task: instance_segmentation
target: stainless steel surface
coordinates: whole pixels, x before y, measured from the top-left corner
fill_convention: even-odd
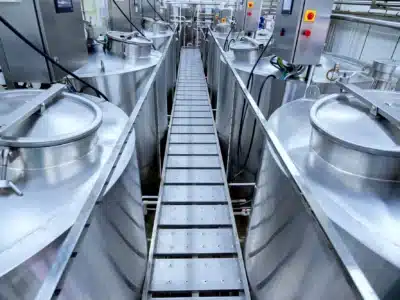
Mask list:
[[[376,18],[371,18],[352,15],[334,13],[331,16],[332,19],[349,21],[362,23],[366,24],[382,26],[384,27],[396,29],[400,29],[400,23],[398,22],[391,21],[378,19]]]
[[[76,118],[82,120],[80,125],[85,126],[91,118],[84,106],[71,106],[71,102],[90,101],[101,110],[102,124],[92,135],[60,145],[42,147],[38,145],[32,148],[13,148],[12,156],[8,166],[7,175],[25,194],[21,197],[7,191],[2,191],[3,201],[1,222],[0,269],[0,298],[9,299],[34,299],[49,273],[53,263],[56,263],[56,255],[66,236],[65,232],[74,224],[84,203],[112,152],[118,138],[127,121],[126,115],[119,109],[111,104],[94,97],[69,94],[64,92],[56,102],[48,106],[43,115],[30,120],[29,124],[25,124],[26,129],[34,128],[33,132],[40,133],[45,139],[49,129],[51,133],[75,128]],[[133,134],[130,144],[120,156],[120,161],[115,166],[113,175],[108,177],[108,186],[102,190],[106,194],[105,199],[117,199],[130,205],[132,198],[141,200],[135,152],[135,138]],[[13,103],[14,107],[41,94],[42,90],[15,90],[0,94],[1,104]],[[77,299],[79,284],[99,283],[96,278],[83,280],[82,276],[92,276],[87,267],[86,272],[80,272],[81,278],[70,275],[69,282],[76,287],[70,291],[70,299]],[[133,227],[132,232],[138,240],[129,239],[140,250],[145,243],[143,214],[135,208],[131,216],[139,222],[142,218],[142,235],[138,237],[137,232]],[[38,131],[35,125],[46,119],[45,126],[39,127],[43,131]],[[105,213],[112,219],[116,217],[110,209]],[[125,284],[114,276],[110,280],[119,281],[121,287]],[[98,259],[95,264],[99,266],[102,262]],[[97,250],[100,243],[95,242]],[[59,118],[61,111],[64,118]],[[116,250],[111,248],[114,256]],[[90,250],[93,254],[93,244]],[[88,260],[84,255],[82,260]],[[121,215],[118,219],[123,222]],[[14,224],[18,219],[18,225]]]
[[[228,31],[222,31],[224,32],[217,31],[211,33],[211,30],[209,30],[208,44],[207,69],[207,82],[209,87],[211,102],[212,100],[212,108],[216,108],[217,106],[218,86],[219,80],[222,74],[220,70],[220,64],[219,55],[220,57],[219,49],[216,45],[216,39],[221,47],[223,47],[226,39],[229,32],[229,28]],[[237,32],[232,31],[229,38],[228,36],[228,42],[237,35]],[[215,38],[214,40],[211,35],[212,33]],[[217,30],[221,30],[218,28],[217,26]]]
[[[397,66],[400,64],[393,60],[374,60],[370,69],[371,70],[370,74],[374,79],[372,86],[373,89],[387,90],[395,89],[394,88],[399,78],[394,78],[395,76]]]
[[[86,80],[91,84],[107,95],[111,102],[117,105],[121,108],[128,114],[132,112],[137,102],[143,94],[146,85],[156,65],[161,59],[161,54],[157,51],[153,51],[146,57],[134,55],[139,53],[133,51],[133,55],[124,58],[109,52],[105,52],[101,49],[97,49],[99,51],[89,56],[89,63],[74,73]],[[136,122],[135,129],[138,137],[137,142],[137,146],[138,156],[144,188],[151,189],[152,183],[159,175],[159,169],[156,161],[158,144],[165,135],[167,130],[167,102],[166,59],[157,74],[156,83],[148,94],[146,101],[142,107],[142,111]],[[164,51],[168,51],[173,43],[173,36],[170,36],[168,42]],[[75,80],[71,79],[78,90],[82,89],[82,85]],[[104,66],[104,71],[99,67],[102,62]],[[149,47],[146,41],[144,46]],[[87,92],[94,93],[87,89]],[[131,33],[124,33],[128,35]]]
[[[228,291],[241,295],[245,299],[250,299],[240,247],[231,204],[216,133],[212,119],[212,113],[210,103],[204,100],[207,105],[197,107],[208,107],[208,116],[198,118],[175,118],[175,109],[179,107],[175,100],[171,118],[171,125],[177,120],[184,120],[182,125],[173,125],[168,136],[167,147],[160,191],[156,210],[147,272],[142,299],[154,299],[158,297],[173,297],[185,292],[197,297],[199,292],[206,291],[218,299],[227,299],[224,295]],[[178,78],[176,98],[182,87],[187,87],[187,82],[201,83],[206,92],[205,80],[202,67],[199,49],[182,49]],[[207,128],[211,131],[188,131],[178,134],[173,128]],[[210,125],[191,125],[193,120],[211,120]],[[196,101],[187,96],[187,102]],[[202,157],[207,163],[200,165]],[[207,257],[196,258],[201,254]],[[200,140],[207,136],[207,141]],[[226,258],[221,255],[232,255]],[[182,136],[181,141],[178,136]]]
[[[134,31],[133,27],[126,19],[120,11],[115,5],[112,0],[108,1],[109,25],[112,30],[129,32]],[[117,1],[118,5],[136,27],[141,28],[142,24],[142,16],[141,16],[139,3],[136,1],[124,0],[126,1]]]
[[[144,37],[137,32],[108,31],[106,34],[107,45],[106,46],[109,53],[124,58],[131,58],[135,60],[143,58],[144,59],[148,58],[151,54],[152,47],[153,41],[145,37]]]
[[[70,0],[74,11],[63,13],[57,13],[55,7],[56,0],[35,0],[33,1],[0,2],[0,10],[2,14],[14,27],[31,41],[36,46],[43,50],[53,58],[69,70],[73,72],[86,63],[87,55],[86,42],[80,2],[79,0]],[[65,73],[58,68],[49,63],[32,49],[18,38],[2,24],[0,26],[0,43],[3,49],[0,55],[0,64],[7,80],[17,82],[53,82],[58,80],[65,76]]]
[[[241,90],[252,112],[256,117],[264,132],[266,137],[266,141],[276,155],[273,157],[278,161],[280,168],[284,173],[288,181],[286,182],[296,189],[301,189],[301,194],[298,195],[302,205],[310,218],[317,233],[319,239],[328,244],[327,253],[335,258],[336,263],[339,267],[338,271],[346,278],[350,287],[359,298],[375,300],[380,299],[358,264],[355,257],[347,246],[334,225],[322,208],[318,199],[326,199],[325,195],[321,196],[308,189],[303,177],[278,138],[271,125],[266,120],[259,108],[235,69],[232,64],[228,59],[225,53],[221,54],[227,62],[230,68],[230,72],[234,75]],[[370,241],[376,244],[376,240]]]
[[[49,103],[61,93],[65,86],[61,84],[55,84],[47,90],[42,92],[41,94],[29,101],[18,107],[9,114],[5,116],[1,122],[0,127],[0,136],[4,136],[5,132],[10,130],[13,127],[20,124],[26,120],[39,110],[44,110]]]
[[[352,84],[343,84],[338,81],[338,85],[353,95],[366,106],[370,113],[373,117],[380,116],[384,118],[388,121],[394,126],[399,126],[400,118],[400,112],[398,108],[398,103],[400,98],[400,94],[396,92],[375,91],[369,90],[363,90]]]
[[[318,195],[318,202],[324,212],[330,219],[360,268],[359,273],[366,276],[380,299],[395,299],[400,296],[398,286],[400,275],[399,237],[395,232],[400,220],[400,208],[398,200],[398,173],[391,168],[398,158],[399,148],[391,139],[393,132],[385,121],[369,118],[369,109],[352,97],[346,100],[334,95],[322,99],[317,102],[301,100],[290,103],[277,110],[271,117],[269,122],[311,191]],[[301,291],[302,299],[317,299],[332,296],[332,299],[351,299],[355,296],[339,296],[349,289],[331,255],[327,255],[328,245],[318,240],[310,221],[305,218],[304,209],[300,206],[302,189],[282,189],[282,185],[288,185],[286,172],[276,158],[276,152],[267,144],[264,155],[263,168],[257,183],[258,188],[253,208],[246,248],[246,264],[251,284],[259,295],[258,299],[265,299],[274,289],[277,278],[285,278],[286,272],[301,279],[302,285],[291,289],[292,293],[291,299],[298,299]],[[303,286],[308,282],[314,285],[314,280],[318,280],[321,289],[313,289],[313,294]],[[267,269],[276,270],[273,276],[269,276]],[[303,264],[304,269],[289,266]],[[264,277],[269,279],[261,286]],[[264,271],[257,266],[264,264]],[[270,268],[265,268],[265,264],[271,264]],[[345,117],[335,118],[338,114]],[[393,162],[385,162],[390,158]],[[305,233],[300,235],[297,230]]]
[[[169,203],[196,203],[200,204],[211,203],[225,203],[227,200],[224,188],[223,186],[219,186],[209,185],[205,186],[183,185],[175,185],[171,186],[165,186],[163,189],[163,201]]]
[[[221,254],[227,254],[236,252],[234,241],[234,236],[231,228],[220,228],[216,229],[159,229],[159,238],[156,247],[156,251],[159,255],[184,254],[205,254],[210,253]],[[180,244],[176,243],[177,240],[182,241]]]
[[[315,65],[319,63],[320,57],[323,51],[327,34],[329,28],[330,18],[332,12],[333,0],[303,0],[299,1],[287,0],[283,0],[278,8],[275,20],[274,35],[273,53],[292,64],[309,65]],[[312,10],[315,15],[315,21],[306,21],[308,10]],[[283,3],[291,3],[290,13],[287,13]],[[309,31],[310,35],[305,35],[305,31]]]
[[[149,31],[144,31],[145,35],[152,40],[155,47],[158,51],[164,51],[168,41],[170,37],[174,35],[174,38],[170,47],[168,53],[166,60],[166,79],[167,83],[168,93],[172,96],[176,82],[177,68],[177,62],[178,44],[175,33],[167,26],[162,26],[165,28],[159,28],[161,22],[155,22]]]
[[[51,299],[56,291],[57,287],[62,286],[62,279],[66,277],[70,259],[82,240],[85,230],[90,222],[90,218],[94,208],[104,194],[104,187],[110,183],[110,177],[116,170],[115,166],[119,163],[122,154],[127,147],[135,148],[135,144],[128,139],[134,137],[134,126],[148,95],[152,88],[162,66],[162,62],[166,57],[164,52],[161,59],[154,69],[149,79],[137,104],[116,143],[111,154],[89,194],[83,206],[75,223],[70,230],[66,238],[62,244],[59,250],[49,273],[46,277],[40,290],[38,296],[34,299],[39,300]],[[116,272],[123,280],[126,279],[117,269]],[[133,295],[128,295],[126,299],[132,299]],[[132,186],[132,181],[128,181]],[[101,274],[100,271],[95,274]],[[101,282],[105,286],[104,281]],[[127,280],[124,282],[129,284]]]
[[[237,259],[233,258],[219,258],[217,259],[168,259],[170,260],[155,259],[154,266],[154,276],[151,287],[152,291],[205,291],[218,290],[222,291],[227,290],[241,290],[242,286],[240,268]]]

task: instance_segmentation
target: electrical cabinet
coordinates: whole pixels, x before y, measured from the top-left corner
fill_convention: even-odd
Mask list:
[[[262,0],[242,0],[240,3],[235,15],[238,30],[248,32],[255,32],[257,31],[260,20],[262,5]]]
[[[86,40],[82,16],[80,0],[0,0],[0,11],[2,16],[14,27],[36,46],[71,71],[75,71],[87,63],[87,55]],[[57,81],[65,76],[64,72],[47,61],[22,41],[0,22],[0,65],[8,82],[38,82],[47,83]]]
[[[333,0],[281,0],[277,8],[274,32],[274,42],[273,53],[292,64],[309,65],[314,65],[318,64],[325,45],[325,41],[329,27],[331,14],[333,5]]]

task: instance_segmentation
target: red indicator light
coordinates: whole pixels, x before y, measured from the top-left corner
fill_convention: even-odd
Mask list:
[[[303,35],[307,37],[307,38],[311,36],[311,30],[308,29],[303,31]]]
[[[313,12],[309,12],[307,15],[307,19],[309,20],[313,20],[315,18],[315,14]]]
[[[252,16],[252,12],[248,12],[247,15],[248,16]]]

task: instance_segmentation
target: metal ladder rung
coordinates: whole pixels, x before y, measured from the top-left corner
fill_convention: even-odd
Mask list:
[[[215,144],[170,144],[168,150],[169,155],[217,155],[219,154],[217,145]]]
[[[174,114],[174,118],[208,118],[212,117],[210,115],[209,110],[205,111],[175,111]]]
[[[213,203],[218,202],[223,203],[227,201],[224,186],[217,186],[213,185],[203,186],[198,186],[190,185],[192,186],[178,185],[171,186],[163,186],[163,203],[195,203],[202,204]]]
[[[211,118],[200,118],[202,119],[196,118],[174,118],[172,124],[173,125],[186,125],[190,126],[195,125],[213,125],[213,119]]]
[[[159,225],[164,226],[173,226],[171,227],[180,226],[190,227],[194,226],[209,227],[211,228],[217,226],[232,226],[229,216],[229,209],[227,205],[162,205],[160,218]]]
[[[240,275],[240,270],[237,258],[220,258],[218,259],[155,259],[154,268],[153,279],[151,287],[151,291],[209,291],[216,290],[220,291],[227,290],[242,290],[243,286]]]
[[[160,229],[157,243],[155,253],[159,255],[185,255],[192,254],[190,255],[219,254],[232,254],[236,253],[233,232],[231,228],[207,229],[199,229],[195,228],[193,229]]]
[[[169,156],[167,159],[167,168],[188,168],[192,169],[199,168],[221,168],[221,165],[218,156]]]
[[[244,300],[246,299],[242,296],[224,296],[222,297],[187,297],[171,298],[161,297],[163,298],[152,297],[151,300],[192,300]]]
[[[210,134],[214,133],[214,127],[212,126],[183,126],[175,125],[170,128],[172,134]]]
[[[175,108],[175,113],[184,112],[205,112],[210,113],[210,108],[207,106],[194,107],[190,105],[176,105]]]
[[[217,143],[216,136],[213,134],[201,134],[203,135],[195,134],[171,134],[170,137],[170,143],[174,144],[176,143],[183,144],[181,143],[198,144],[215,144]]]
[[[224,184],[224,179],[222,173],[220,169],[167,169],[166,171],[164,183],[167,184],[195,184],[199,185],[208,184]]]

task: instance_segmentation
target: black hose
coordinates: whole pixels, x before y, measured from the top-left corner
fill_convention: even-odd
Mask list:
[[[226,45],[229,37],[233,29],[232,25],[230,29],[230,30],[226,38],[223,46],[223,50],[225,51],[226,49]]]
[[[241,142],[242,138],[243,126],[247,110],[248,105],[246,105],[246,100],[247,99],[243,98],[243,104],[242,108],[241,121],[240,123],[238,144],[237,153],[237,157],[239,160],[240,156]],[[246,88],[249,89],[250,83],[253,78],[254,71],[262,57],[264,53],[268,47],[271,41],[272,41],[273,36],[272,34],[268,41],[263,50],[260,54],[252,68],[247,81]]]
[[[150,2],[149,0],[146,0],[147,2],[153,10],[158,16],[161,20],[161,21],[165,22],[165,21],[162,16],[161,16]],[[173,32],[174,30],[170,24],[168,23],[167,23],[169,27]],[[114,1],[116,0],[112,0]]]
[[[112,0],[113,3],[117,8],[120,12],[130,24],[133,27],[144,37],[146,38],[146,37],[142,31],[141,33],[141,31],[138,27],[137,28],[134,24],[130,19],[123,11],[120,7],[115,0]]]
[[[249,144],[249,148],[244,162],[242,166],[242,169],[244,169],[248,162],[253,144],[255,134],[256,124],[256,122],[258,121],[254,120],[251,137]],[[269,74],[264,80],[260,88],[260,90],[257,101],[257,105],[259,106],[263,90],[265,84],[269,78],[275,78],[276,80],[276,76],[272,74]],[[266,113],[266,117],[270,116],[269,115],[270,108],[268,108],[268,110]]]
[[[97,96],[101,95],[100,96],[107,101],[109,101],[109,99],[103,93],[93,86],[73,73],[68,70],[48,55],[48,54],[41,50],[37,47],[24,36],[16,29],[6,20],[1,16],[0,17],[0,22],[1,22],[18,37],[29,46],[34,50],[41,55],[46,59],[66,73],[86,86],[90,88],[96,92]]]
[[[227,48],[228,52],[230,50],[230,46],[233,41],[235,41],[235,39],[231,39],[228,44]]]

